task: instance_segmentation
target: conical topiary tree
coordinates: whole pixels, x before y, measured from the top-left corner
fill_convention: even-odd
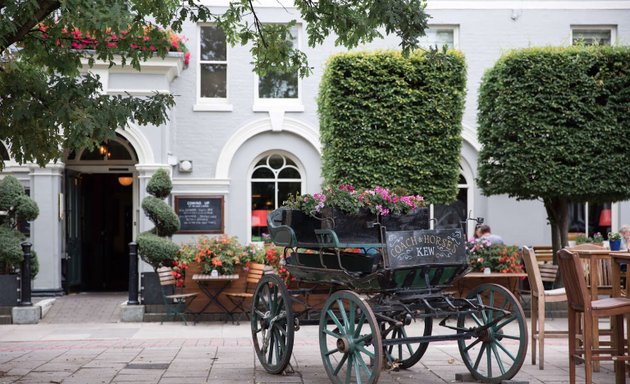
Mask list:
[[[147,186],[146,191],[150,195],[143,199],[142,206],[144,212],[150,220],[154,223],[155,227],[148,231],[144,232],[139,235],[137,240],[138,246],[138,253],[143,260],[151,265],[156,269],[162,266],[170,266],[175,258],[180,247],[169,239],[173,234],[179,230],[180,226],[179,219],[174,210],[163,200],[169,196],[172,189],[172,182],[167,172],[163,169],[159,169],[151,178]]]
[[[33,221],[39,214],[39,210],[36,202],[24,193],[25,191],[18,179],[11,175],[4,177],[0,183],[0,274],[10,273],[20,268],[23,260],[23,252],[20,244],[27,238],[18,230],[18,223],[21,221]],[[35,252],[32,252],[31,267],[31,279],[37,275],[39,266]]]

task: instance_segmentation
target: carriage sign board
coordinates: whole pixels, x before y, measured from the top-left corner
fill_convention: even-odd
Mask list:
[[[465,238],[462,231],[457,229],[446,229],[442,230],[428,230],[400,231],[386,232],[386,242],[388,261],[388,268],[393,269],[430,264],[461,264],[466,263]]]

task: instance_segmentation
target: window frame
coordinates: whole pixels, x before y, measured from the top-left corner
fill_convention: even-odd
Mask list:
[[[229,66],[230,58],[231,48],[227,41],[225,43],[226,49],[225,60],[201,60],[201,39],[202,29],[205,27],[216,27],[216,25],[209,23],[201,23],[197,25],[197,53],[196,57],[197,61],[196,68],[196,102],[193,107],[193,111],[233,111],[233,106],[230,102],[230,64]],[[226,68],[226,79],[225,90],[226,96],[213,98],[201,96],[201,66],[205,64],[224,64]]]
[[[304,112],[303,97],[303,82],[301,77],[297,73],[297,98],[259,98],[259,83],[260,79],[258,74],[254,73],[254,80],[253,97],[254,101],[252,109],[255,112],[265,112],[279,108],[289,112]],[[296,32],[295,42],[297,50],[301,50],[302,45],[303,27],[301,23],[297,23],[295,26]],[[269,23],[272,24],[287,24],[285,23]]]
[[[437,31],[435,32],[447,30],[448,31],[452,31],[453,35],[453,46],[449,49],[459,49],[460,44],[459,39],[459,32],[460,26],[457,24],[429,24],[427,30],[427,31]],[[429,49],[432,45],[427,46],[420,44],[423,49]],[[437,47],[440,48],[442,47]]]
[[[570,43],[572,46],[575,45],[574,38],[574,32],[579,31],[595,30],[598,31],[610,31],[610,40],[609,45],[612,46],[616,44],[617,30],[617,25],[609,25],[595,24],[591,25],[586,24],[582,25],[570,25]]]

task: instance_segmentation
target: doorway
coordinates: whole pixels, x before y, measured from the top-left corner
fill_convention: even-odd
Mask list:
[[[62,280],[65,292],[116,291],[127,291],[129,276],[129,243],[133,241],[134,183],[133,165],[137,163],[134,149],[123,138],[102,143],[99,147],[69,154],[66,161],[65,184],[65,244],[66,254],[62,264]]]
[[[67,218],[68,222],[67,235],[67,248],[68,252],[66,274],[67,292],[86,291],[126,291],[128,287],[129,260],[128,255],[128,245],[132,240],[132,230],[133,196],[132,187],[121,185],[118,174],[96,173],[67,175],[75,191],[67,191]]]

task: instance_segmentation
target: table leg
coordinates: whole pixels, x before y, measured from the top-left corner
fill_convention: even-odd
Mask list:
[[[590,270],[591,296],[591,300],[598,300],[598,292],[599,278],[598,267],[599,259],[591,255],[590,260]],[[593,333],[592,348],[596,350],[599,349],[599,322],[596,318],[592,325],[593,329]],[[593,372],[599,372],[600,368],[599,361],[595,360],[592,364]]]
[[[211,306],[213,303],[220,308],[221,308],[224,313],[231,318],[233,324],[234,322],[233,314],[232,316],[226,307],[218,300],[218,296],[226,289],[229,284],[229,281],[227,281],[217,290],[213,292],[209,289],[207,284],[199,284],[199,287],[201,290],[209,299],[208,303],[199,311],[195,315],[197,320],[201,314],[205,312],[207,308]],[[225,321],[227,322],[227,317]]]

